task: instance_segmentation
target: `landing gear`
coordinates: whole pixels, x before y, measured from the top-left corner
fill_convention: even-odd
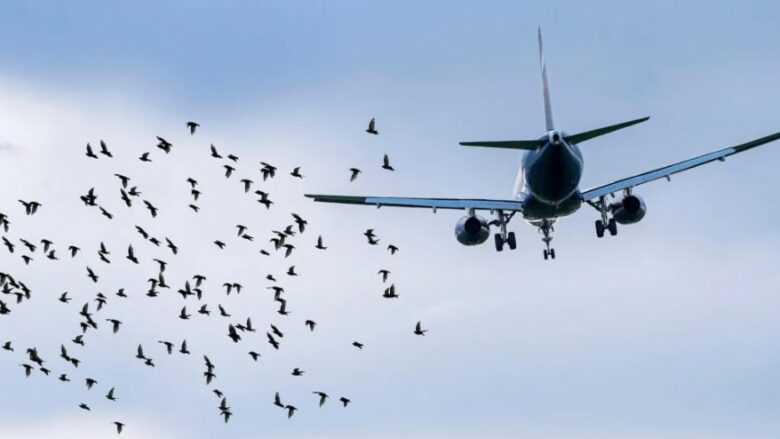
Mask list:
[[[507,232],[506,226],[512,218],[516,212],[514,211],[509,214],[506,214],[501,210],[496,211],[497,219],[490,224],[498,225],[500,229],[500,232],[494,235],[494,239],[496,251],[500,252],[503,250],[504,244],[507,244],[510,250],[516,250],[516,241],[514,232]]]
[[[502,252],[503,248],[504,241],[501,235],[501,234],[498,233],[494,235],[495,247],[497,252]]]
[[[618,231],[616,221],[614,218],[610,218],[610,214],[609,207],[604,196],[601,196],[597,202],[590,204],[599,211],[601,215],[601,219],[596,221],[595,224],[596,234],[598,238],[603,238],[605,230],[608,230],[611,236],[616,236]]]
[[[617,224],[615,219],[611,218],[608,223],[608,229],[609,231],[611,236],[616,236],[617,234]]]
[[[549,246],[552,240],[551,232],[554,231],[552,226],[553,222],[549,219],[545,219],[541,221],[539,226],[539,230],[543,235],[542,240],[545,244],[546,248],[543,252],[544,259],[547,260],[548,258],[555,259],[555,253],[554,249]]]

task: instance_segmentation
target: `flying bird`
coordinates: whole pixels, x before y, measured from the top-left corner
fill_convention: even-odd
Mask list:
[[[42,205],[38,202],[34,201],[27,202],[23,200],[17,200],[24,206],[26,215],[31,215],[35,214]]]
[[[93,151],[91,146],[90,143],[87,143],[86,148],[86,153],[85,155],[90,158],[97,159],[99,158]]]
[[[376,125],[375,118],[372,118],[370,121],[367,129],[366,132],[370,134],[377,135],[379,134],[377,130],[376,129]]]
[[[102,140],[100,140],[100,149],[101,147],[100,153],[108,157],[113,157],[112,153],[108,150],[106,143]]]
[[[389,158],[389,157],[386,153],[383,158],[383,162],[382,169],[388,170],[390,171],[394,171],[394,168],[390,165]]]
[[[319,396],[319,407],[322,407],[328,398],[329,397],[326,393],[318,391],[317,391],[312,392],[312,393]]]
[[[350,168],[351,175],[350,176],[350,182],[353,182],[358,176],[362,171],[360,169],[356,168]]]
[[[165,139],[159,136],[156,136],[156,137],[158,141],[157,147],[161,149],[167,154],[171,153],[172,147],[173,145]]]
[[[197,123],[192,121],[190,121],[185,125],[189,128],[191,135],[194,135],[196,130],[196,129],[201,125]]]

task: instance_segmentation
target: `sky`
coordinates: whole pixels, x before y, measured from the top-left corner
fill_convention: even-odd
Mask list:
[[[465,248],[454,239],[453,228],[462,213],[314,204],[303,193],[454,197],[509,198],[520,158],[514,151],[461,148],[458,141],[537,138],[545,129],[535,32],[542,28],[556,126],[572,133],[649,115],[649,122],[585,143],[582,189],[776,132],[778,38],[776,2],[410,2],[360,2],[141,1],[120,3],[85,1],[0,2],[0,210],[12,219],[9,239],[54,240],[60,261],[47,261],[38,251],[30,265],[0,249],[0,271],[12,273],[31,287],[34,296],[0,319],[0,343],[11,339],[17,352],[0,352],[0,437],[111,437],[113,420],[128,424],[122,437],[189,438],[230,437],[489,438],[774,438],[780,435],[777,332],[780,203],[776,203],[780,145],[773,144],[636,189],[649,206],[644,220],[600,241],[593,235],[597,213],[586,207],[555,225],[556,260],[544,262],[538,232],[520,220],[512,223],[519,249],[497,254],[491,244]],[[225,305],[233,318],[196,315],[196,302],[186,302],[192,320],[177,319],[183,300],[173,293],[147,299],[147,278],[156,274],[155,256],[170,262],[166,277],[175,289],[196,273],[207,274],[204,302]],[[97,317],[123,320],[119,334],[111,334],[107,324],[88,334],[84,349],[68,341],[79,332],[77,310],[100,291],[111,298]],[[293,211],[310,221],[290,257],[260,255],[271,233],[290,223]],[[126,174],[162,212],[153,220],[137,201],[130,210],[121,203],[115,173]],[[35,346],[55,373],[68,372],[71,384],[37,373],[25,380],[23,350]],[[284,286],[292,315],[279,317],[264,278],[272,272]],[[176,242],[182,250],[176,257],[141,240],[134,225]],[[226,326],[251,316],[258,330],[236,345],[228,340]],[[235,176],[225,179],[221,162],[209,157],[209,144],[240,157]],[[268,211],[243,192],[238,179],[248,177],[277,203]],[[77,199],[93,186],[114,220],[106,219]],[[167,355],[157,341],[187,338],[193,356]],[[83,147],[105,138],[115,158],[86,159]],[[388,268],[401,298],[383,300],[379,268]],[[214,386],[224,391],[235,415],[227,425],[220,418]],[[270,349],[264,334],[272,323],[286,333],[280,351]],[[187,177],[196,177],[203,193],[198,214],[192,212]],[[203,353],[213,359],[218,377],[211,388],[203,383]],[[271,403],[276,392],[300,410],[290,419]],[[57,358],[62,343],[83,362],[76,370]],[[157,363],[153,370],[133,358],[139,342]],[[262,183],[259,161],[279,166],[278,177]],[[41,201],[37,215],[25,216],[17,199]],[[101,241],[113,252],[110,266],[97,260],[96,251]],[[221,284],[241,281],[246,291],[225,297]],[[368,247],[362,232],[374,227],[382,245]],[[170,156],[155,148],[157,135],[175,144]],[[234,225],[247,225],[256,242],[238,239]],[[135,266],[122,257],[132,243],[142,264]],[[327,391],[332,400],[318,409],[313,390]],[[379,137],[363,132],[370,117],[377,117]],[[379,169],[386,152],[397,170],[393,174]],[[86,279],[86,265],[102,275],[97,285]],[[85,249],[76,259],[65,256],[70,243]],[[411,333],[418,320],[430,331],[423,338]],[[188,119],[202,123],[195,136],[185,130]],[[348,181],[351,166],[365,171],[353,184]],[[103,399],[109,387],[117,388],[118,402]],[[311,334],[302,322],[309,317],[320,323]],[[74,300],[66,306],[55,299],[65,290]],[[86,390],[84,377],[98,378],[96,389]],[[328,250],[315,250],[316,236],[322,235]],[[246,353],[252,348],[263,355],[255,364]],[[386,242],[401,248],[394,257],[385,251]],[[128,300],[112,296],[119,287],[128,290]],[[353,400],[347,409],[336,404],[341,395]],[[289,375],[294,366],[307,371],[301,378]],[[287,175],[300,165],[303,181]],[[211,243],[218,238],[228,243],[222,252]],[[293,263],[300,277],[283,274]],[[150,150],[153,163],[136,160]]]

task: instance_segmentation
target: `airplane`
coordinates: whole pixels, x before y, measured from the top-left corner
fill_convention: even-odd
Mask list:
[[[490,236],[490,226],[499,227],[494,237],[495,247],[500,253],[506,244],[513,251],[516,247],[515,233],[506,231],[508,223],[519,213],[526,222],[539,229],[545,247],[543,254],[544,259],[555,259],[555,249],[551,247],[553,227],[559,218],[573,214],[585,203],[595,209],[601,217],[594,222],[597,238],[602,238],[607,230],[611,236],[617,235],[617,224],[627,225],[639,222],[646,215],[646,203],[633,189],[639,185],[664,178],[670,181],[672,175],[746,151],[780,138],[780,132],[615,181],[608,184],[581,191],[579,185],[583,170],[583,156],[577,144],[646,121],[649,116],[571,135],[554,127],[546,67],[543,53],[541,29],[538,29],[538,43],[546,127],[546,134],[534,140],[484,141],[460,142],[462,146],[512,149],[524,151],[521,165],[515,181],[512,199],[479,199],[423,198],[306,194],[305,196],[319,202],[366,205],[429,208],[435,213],[437,209],[465,210],[467,214],[457,222],[455,229],[456,238],[461,244],[469,246],[484,243]],[[475,213],[479,211],[487,211],[496,218],[490,222]],[[620,201],[608,203],[607,196],[614,198],[617,192],[623,193]]]

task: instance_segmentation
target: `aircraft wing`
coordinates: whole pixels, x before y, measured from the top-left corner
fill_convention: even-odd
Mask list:
[[[590,189],[582,193],[582,197],[586,201],[592,200],[616,192],[662,178],[668,178],[673,174],[688,170],[717,160],[724,161],[726,157],[739,153],[776,140],[780,138],[780,132],[778,132],[746,143],[726,148],[667,166],[616,181],[606,185]]]
[[[357,196],[333,195],[305,194],[306,197],[311,198],[315,201],[333,203],[366,205],[370,205],[379,207],[386,206],[407,207],[441,209],[453,209],[464,210],[468,209],[485,210],[523,211],[520,201],[513,200],[466,199],[442,198],[425,198],[391,197]]]

